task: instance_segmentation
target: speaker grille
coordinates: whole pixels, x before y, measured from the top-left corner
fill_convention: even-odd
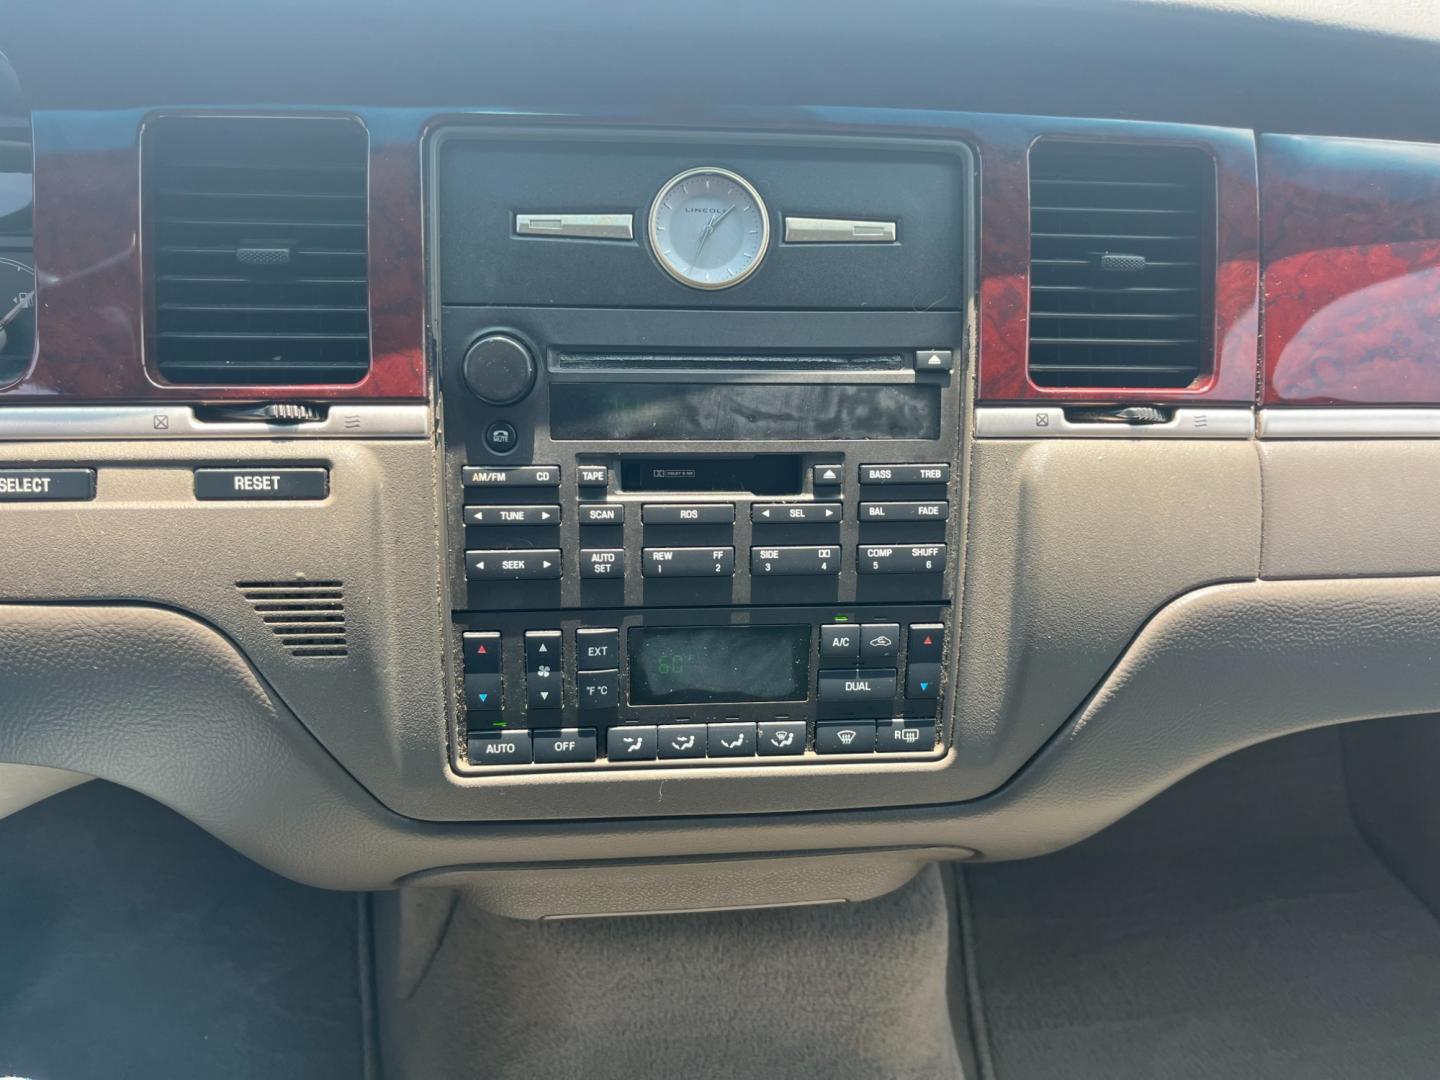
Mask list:
[[[289,653],[298,658],[344,657],[349,654],[342,582],[334,581],[245,581],[236,583],[236,587]]]

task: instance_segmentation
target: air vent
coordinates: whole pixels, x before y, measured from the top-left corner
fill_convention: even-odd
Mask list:
[[[1185,388],[1210,371],[1211,282],[1214,250],[1214,164],[1204,152],[1187,148],[1041,141],[1031,152],[1031,294],[1028,372],[1032,382],[1041,387],[1162,389]]]
[[[237,583],[236,587],[289,653],[300,658],[345,657],[348,653],[342,582],[338,581],[254,581]]]
[[[275,385],[356,383],[370,370],[367,292],[367,133],[357,121],[328,118],[175,117],[158,120],[146,131],[146,202],[154,301],[153,343],[156,368],[166,380],[180,384]]]

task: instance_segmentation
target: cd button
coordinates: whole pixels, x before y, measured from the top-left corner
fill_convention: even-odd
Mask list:
[[[560,467],[553,466],[519,466],[508,468],[465,466],[462,471],[462,480],[465,487],[558,487],[560,483]]]

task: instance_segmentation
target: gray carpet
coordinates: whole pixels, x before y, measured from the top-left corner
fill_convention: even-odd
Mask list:
[[[939,873],[932,867],[905,888],[870,903],[764,911],[537,923],[500,919],[463,904],[454,907],[442,945],[433,953],[416,934],[407,974],[388,979],[387,1080],[541,1080],[804,1080],[960,1080],[962,1073],[951,1029],[947,1000],[951,911]]]
[[[121,789],[96,781],[0,821],[0,1074],[47,1080],[142,1078],[146,1080],[360,1080],[365,1074],[357,954],[359,906],[356,896],[303,888],[263,870],[166,809]]]
[[[1354,828],[1347,806],[1338,735],[1333,729],[1266,744],[1211,766],[1093,840],[1043,860],[968,868],[962,876],[986,1037],[979,1047],[987,1075],[1006,1080],[1075,1080],[1381,1077],[1440,1077],[1440,928],[1429,913],[1374,856]]]

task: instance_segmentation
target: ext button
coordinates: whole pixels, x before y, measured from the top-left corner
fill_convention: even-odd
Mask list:
[[[860,507],[860,521],[865,522],[897,522],[944,521],[948,518],[948,501],[935,501],[933,502],[861,502]]]
[[[944,624],[912,624],[908,630],[907,657],[911,663],[922,662],[941,663],[944,653],[945,629]]]
[[[472,765],[493,765],[526,764],[532,762],[532,741],[529,731],[506,731],[500,732],[470,734],[468,742],[468,756]]]
[[[811,503],[756,503],[751,505],[751,521],[758,523],[803,524],[837,522],[843,518],[843,504],[836,502],[815,502]]]
[[[852,624],[828,625],[821,627],[819,655],[823,661],[841,661],[853,667],[859,655],[860,626]]]
[[[647,504],[642,507],[642,523],[652,525],[705,525],[732,524],[735,519],[735,508],[733,504],[708,503],[704,504]]]
[[[578,706],[581,710],[591,711],[613,709],[618,706],[619,696],[619,674],[617,670],[605,670],[599,671],[589,670],[576,672],[576,695]]]
[[[734,576],[735,547],[709,548],[681,547],[677,548],[644,548],[642,554],[642,574],[646,577],[723,577]]]
[[[825,703],[891,702],[896,695],[897,675],[894,669],[859,669],[855,670],[821,670],[818,675],[818,701]]]
[[[491,631],[463,633],[462,638],[463,664],[465,672],[479,674],[498,674],[501,670],[501,636],[499,632]]]
[[[560,466],[546,466],[519,466],[507,468],[464,466],[462,470],[462,481],[465,487],[558,487],[560,483]]]
[[[88,501],[95,497],[95,471],[90,469],[2,469],[0,473],[0,501]]]
[[[800,755],[804,753],[806,742],[806,723],[802,720],[786,720],[782,721],[767,721],[758,723],[757,741],[758,753],[762,756],[787,756]]]
[[[580,577],[585,578],[624,578],[625,553],[623,549],[581,549],[580,554]]]
[[[610,471],[607,465],[578,465],[577,470],[577,480],[578,486],[587,488],[596,487],[608,487],[610,480]]]
[[[665,724],[658,727],[658,747],[659,757],[663,759],[686,758],[700,758],[706,756],[707,744],[707,733],[705,724]]]
[[[607,734],[607,752],[610,761],[635,761],[655,759],[657,751],[657,727],[651,726],[626,726],[609,728]]]
[[[899,463],[895,464],[860,465],[860,479],[862,484],[881,485],[914,484],[930,484],[947,483],[950,475],[950,467],[948,463],[928,464],[918,464]]]
[[[323,468],[276,469],[196,469],[194,476],[194,492],[197,500],[324,500],[329,494],[329,473]]]
[[[464,523],[469,526],[557,524],[562,516],[559,505],[530,505],[524,506],[486,505],[486,506],[464,506]]]
[[[947,548],[945,544],[929,544],[925,545],[860,545],[857,569],[862,574],[941,573],[945,568]]]
[[[912,699],[933,699],[939,697],[939,685],[941,666],[937,663],[919,663],[911,662],[907,667],[906,697]]]
[[[908,719],[881,720],[877,724],[876,750],[882,753],[920,752],[934,750],[936,742],[936,728],[934,719]]]
[[[816,752],[822,754],[849,754],[874,752],[876,736],[876,723],[872,720],[851,721],[818,721],[816,725]]]
[[[610,504],[604,502],[594,504],[580,504],[578,511],[578,520],[580,525],[612,525],[623,524],[625,519],[625,505],[620,503]]]
[[[618,670],[620,638],[619,630],[610,628],[583,628],[577,630],[575,639],[577,668],[581,671],[608,670]]]
[[[561,552],[557,549],[538,549],[534,550],[479,550],[466,552],[466,576],[473,580],[523,580],[552,579],[561,577]]]
[[[887,623],[885,624],[866,624],[861,628],[860,643],[860,656],[863,661],[894,661],[899,652],[899,624]]]
[[[840,548],[836,546],[786,546],[788,547],[751,548],[751,569],[753,574],[765,576],[837,575],[841,572]]]
[[[751,757],[756,755],[757,729],[756,723],[713,723],[708,726],[708,751],[710,757]]]
[[[568,728],[532,731],[534,762],[540,763],[594,762],[597,757],[597,742],[595,728]]]

